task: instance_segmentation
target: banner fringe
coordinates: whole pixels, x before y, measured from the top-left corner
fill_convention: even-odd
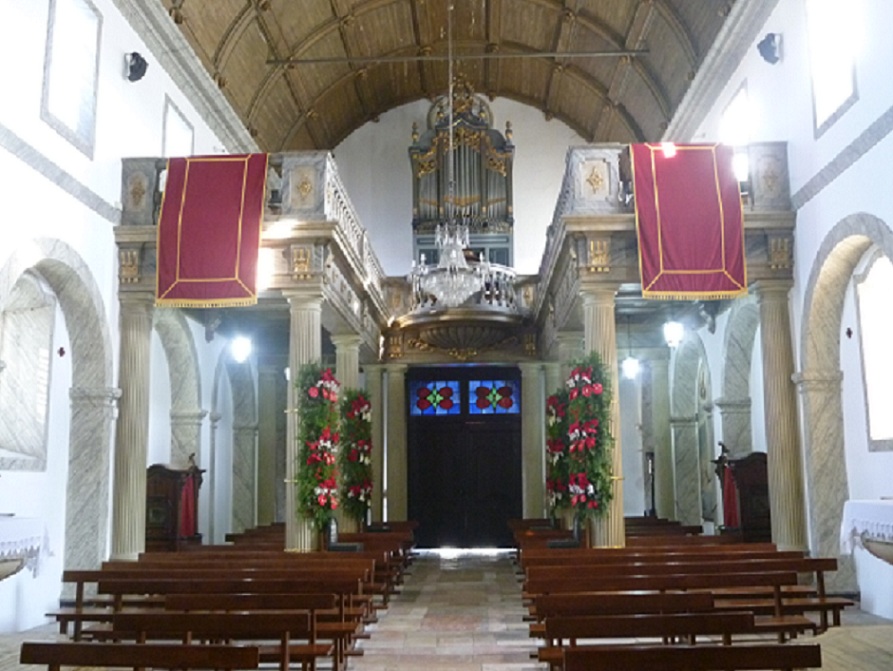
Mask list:
[[[208,300],[186,299],[156,299],[155,304],[156,307],[172,308],[212,308],[243,307],[252,306],[257,304],[257,297],[235,299],[220,299]]]
[[[676,293],[654,292],[643,291],[642,294],[643,299],[654,300],[678,301],[695,300],[719,300],[732,299],[748,295],[749,291],[746,289],[729,292],[718,292],[702,293],[698,292],[686,293]]]

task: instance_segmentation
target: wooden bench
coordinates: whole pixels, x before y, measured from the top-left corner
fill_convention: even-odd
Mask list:
[[[134,639],[140,643],[169,639],[180,639],[183,644],[191,644],[195,639],[219,641],[245,641],[258,642],[276,640],[276,645],[259,645],[260,663],[278,663],[281,671],[288,671],[291,661],[300,661],[302,669],[313,671],[319,658],[332,657],[335,669],[341,669],[341,657],[337,656],[335,644],[318,644],[314,625],[307,612],[294,610],[284,611],[267,610],[234,612],[127,612],[114,614],[109,635],[116,639]]]
[[[821,654],[819,645],[772,644],[751,645],[647,646],[581,646],[564,648],[562,671],[652,671],[656,669],[663,671],[735,671],[777,669],[788,671],[795,669],[821,668]]]
[[[578,641],[609,638],[617,639],[657,638],[666,641],[670,639],[682,638],[692,644],[696,642],[697,636],[721,636],[723,644],[730,645],[734,635],[754,632],[754,617],[752,613],[743,612],[729,613],[678,613],[609,615],[564,617],[548,617],[544,620],[546,645],[538,649],[538,661],[559,669],[563,660],[563,647],[576,645]]]
[[[21,647],[19,660],[21,664],[46,665],[49,671],[58,671],[63,667],[90,667],[143,668],[147,667],[183,669],[224,669],[229,670],[258,668],[260,661],[259,648],[254,646],[151,644],[100,643],[61,642],[24,642]]]

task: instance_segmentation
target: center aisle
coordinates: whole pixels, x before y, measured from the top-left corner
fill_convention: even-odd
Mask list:
[[[393,597],[387,610],[379,613],[379,623],[369,626],[370,638],[359,642],[363,656],[349,658],[348,671],[430,671],[440,669],[454,671],[536,671],[545,668],[529,658],[536,647],[528,635],[528,623],[523,621],[525,610],[521,603],[520,589],[509,554],[487,555],[461,551],[442,556],[434,552],[422,551],[410,567],[399,595]]]

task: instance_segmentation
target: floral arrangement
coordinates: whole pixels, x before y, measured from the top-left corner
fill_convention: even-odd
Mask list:
[[[337,483],[337,458],[340,437],[338,431],[338,402],[340,385],[329,368],[322,369],[319,364],[308,364],[301,367],[297,382],[299,423],[298,430],[299,447],[296,468],[297,502],[298,512],[311,519],[315,527],[320,530],[326,527],[339,504],[339,495]]]
[[[342,448],[340,452],[340,462],[342,507],[345,514],[361,523],[365,520],[367,509],[371,505],[372,485],[371,453],[372,449],[371,430],[371,404],[364,392],[359,390],[347,390],[341,404],[342,422]]]
[[[610,413],[610,387],[607,374],[597,353],[593,352],[587,357],[575,363],[563,389],[547,399],[546,410],[547,432],[547,490],[551,512],[572,509],[585,517],[603,514],[612,496],[612,472],[611,451],[613,439],[609,431]]]

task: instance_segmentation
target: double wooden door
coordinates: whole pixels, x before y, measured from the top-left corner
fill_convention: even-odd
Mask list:
[[[470,415],[463,413],[457,416],[431,417],[410,417],[408,437],[409,516],[419,522],[417,540],[419,547],[508,547],[512,541],[506,522],[522,515],[521,448],[520,414],[490,415]]]

